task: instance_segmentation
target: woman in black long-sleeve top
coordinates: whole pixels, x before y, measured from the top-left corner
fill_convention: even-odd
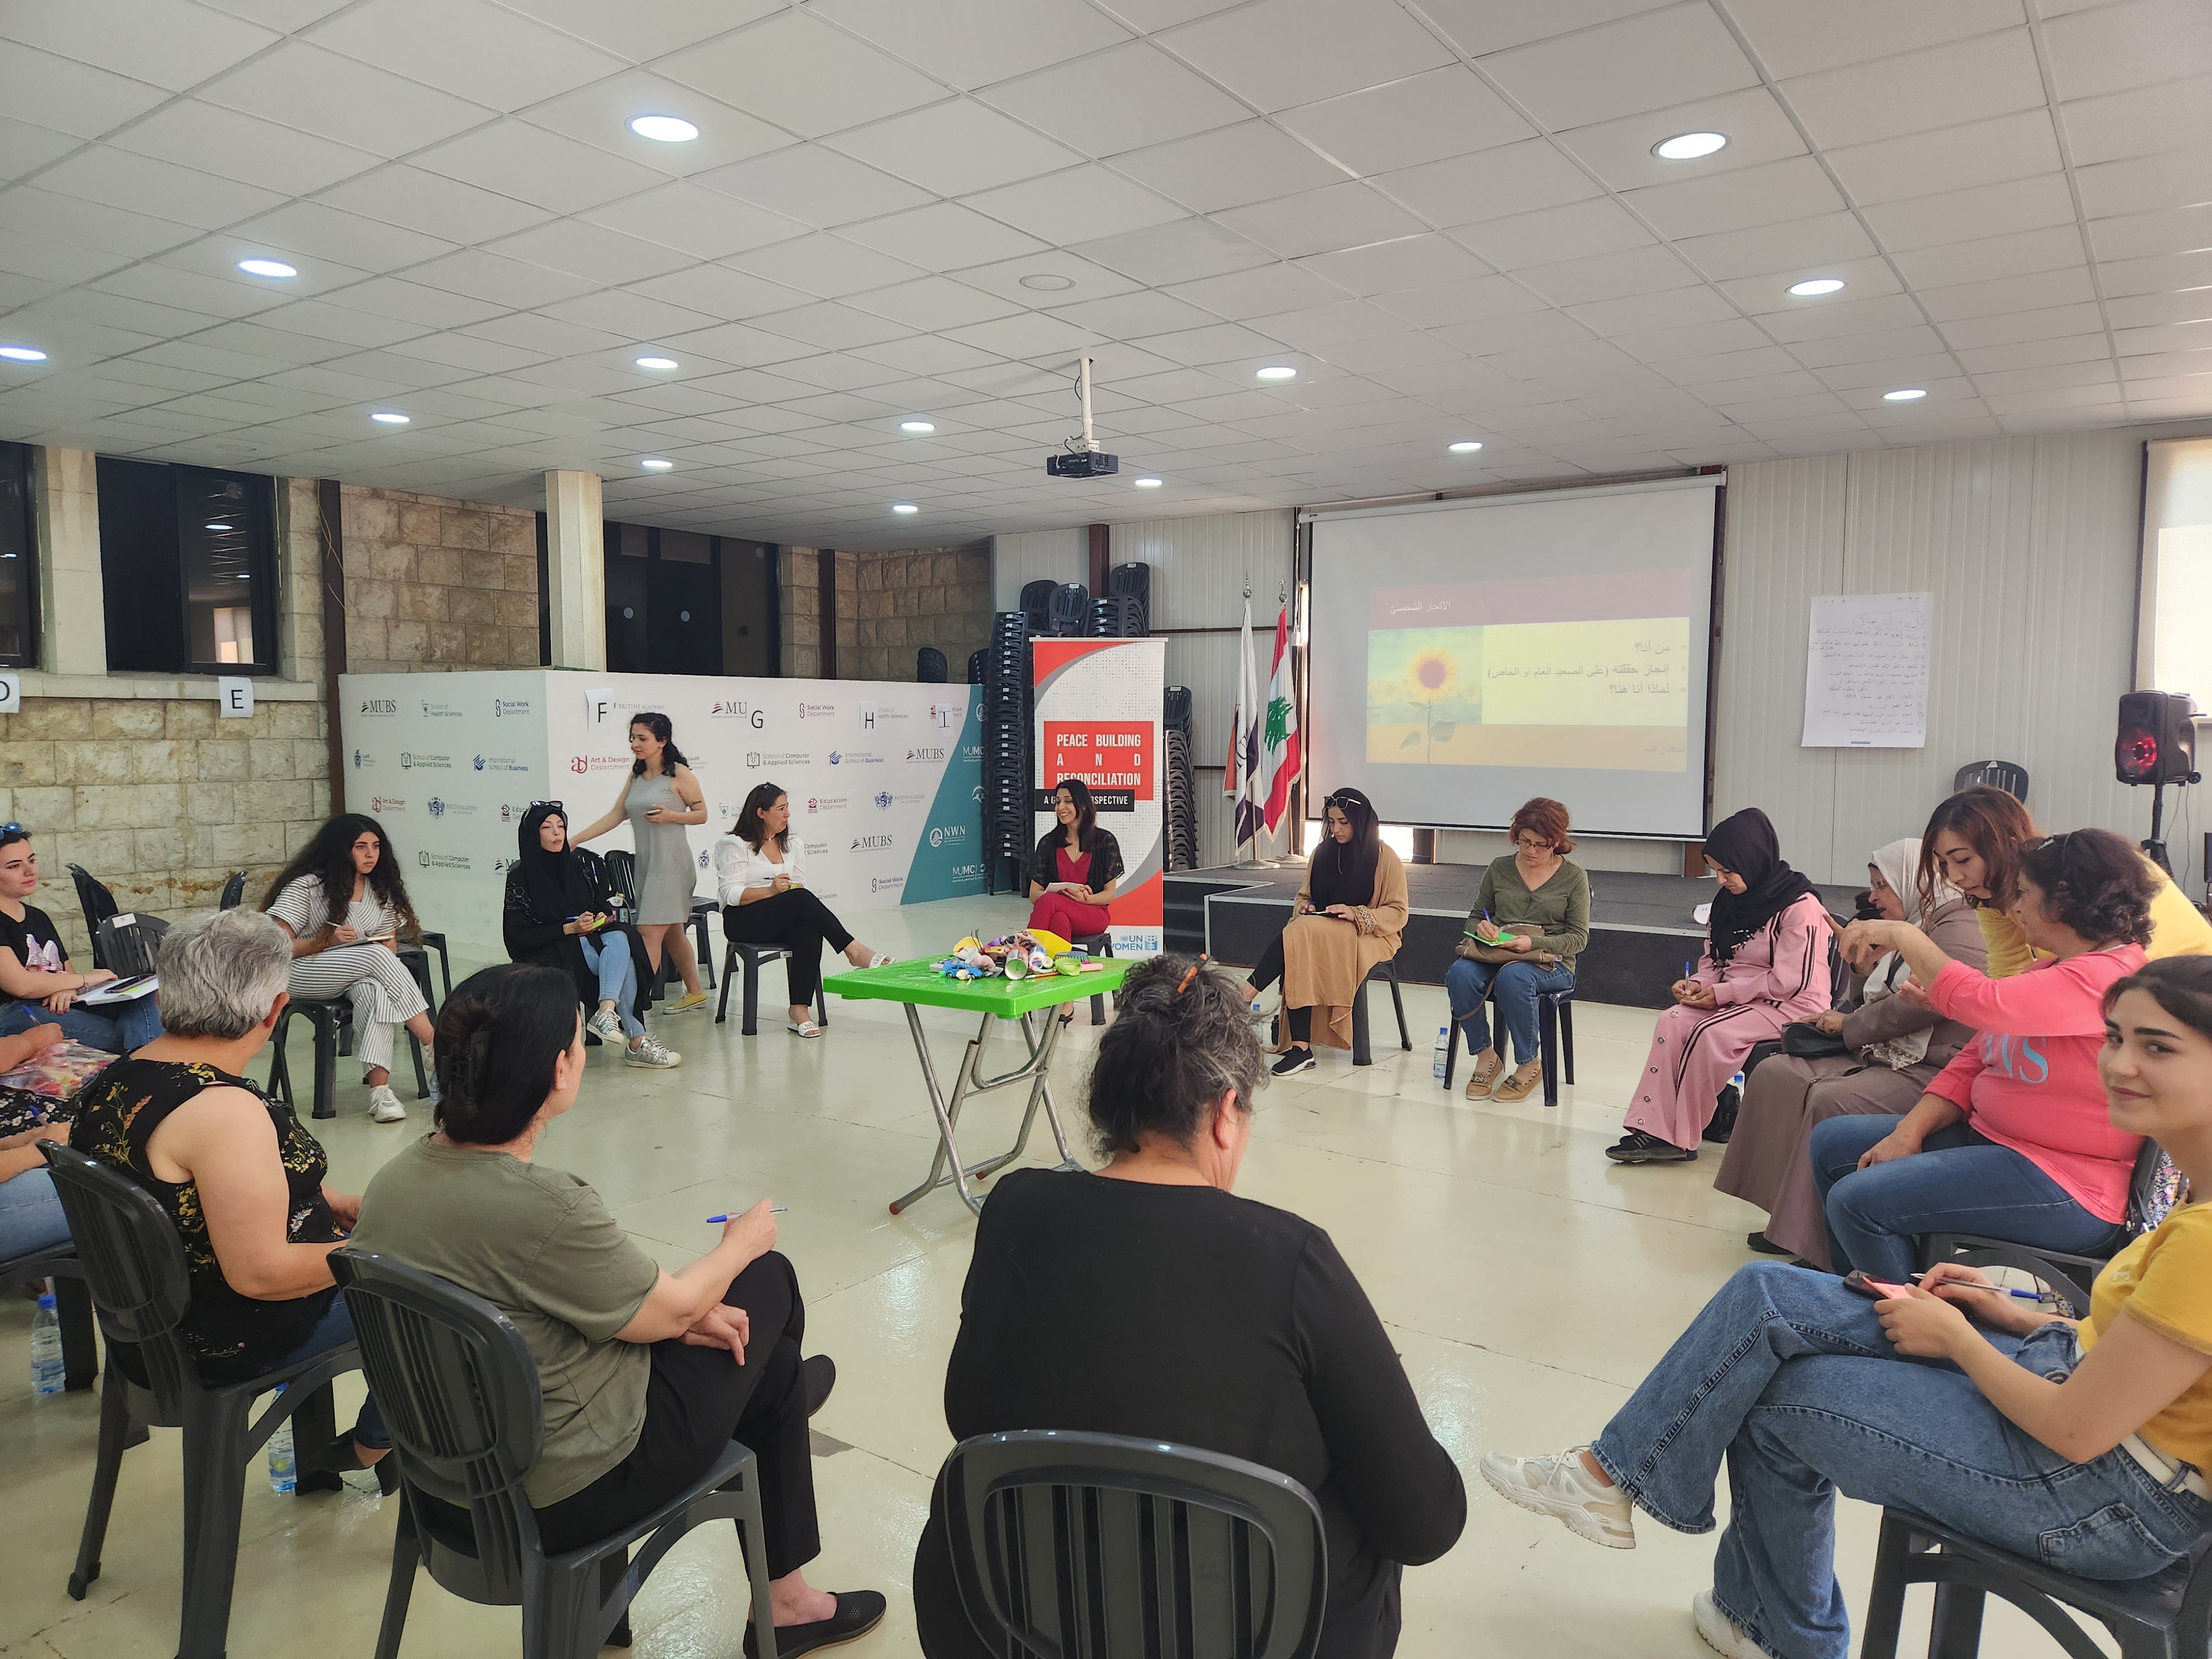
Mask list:
[[[647,1034],[642,1019],[655,974],[637,929],[614,918],[623,897],[610,891],[604,863],[568,842],[564,807],[558,802],[537,802],[531,806],[518,826],[518,858],[507,871],[502,920],[503,941],[513,961],[554,966],[569,973],[581,1001],[594,1008],[586,1030],[602,1042],[627,1041],[627,1064],[665,1070],[682,1058]]]
[[[1400,1567],[1437,1559],[1459,1539],[1467,1510],[1460,1472],[1432,1436],[1381,1321],[1325,1232],[1301,1218],[1230,1194],[1249,1133],[1251,1091],[1262,1073],[1260,1048],[1233,988],[1184,957],[1160,957],[1128,976],[1117,1018],[1104,1032],[1090,1085],[1090,1116],[1108,1164],[1097,1175],[1024,1169],[1001,1177],[980,1222],[945,1389],[946,1420],[956,1439],[1004,1430],[1049,1428],[1116,1433],[1184,1443],[1251,1461],[1291,1476],[1316,1494],[1326,1526],[1329,1582],[1320,1659],[1387,1659],[1398,1640]],[[951,1576],[940,1492],[916,1555],[915,1586],[920,1638],[927,1659],[986,1659],[990,1651],[969,1624]]]

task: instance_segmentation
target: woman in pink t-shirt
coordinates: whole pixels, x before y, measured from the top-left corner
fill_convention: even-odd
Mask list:
[[[1833,1119],[1814,1129],[1809,1149],[1836,1270],[1900,1281],[1917,1267],[1919,1236],[1962,1231],[2072,1255],[2105,1255],[2122,1237],[2132,1169],[2142,1139],[2112,1127],[2095,1067],[2105,1030],[2102,1000],[2108,988],[2143,964],[2154,886],[2145,860],[2124,838],[2088,829],[2042,840],[2022,849],[2013,915],[2032,945],[2051,956],[2011,977],[1995,981],[1948,957],[1920,932],[1883,921],[1853,923],[1843,945],[1897,949],[1912,972],[1911,994],[1979,1033],[1936,1079],[1908,1115]]]

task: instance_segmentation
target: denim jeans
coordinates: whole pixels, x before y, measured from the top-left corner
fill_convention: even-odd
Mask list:
[[[1777,1659],[1847,1659],[1850,1643],[1844,1598],[1832,1571],[1835,1494],[1905,1508],[1991,1544],[2076,1576],[2114,1581],[2145,1577],[2169,1566],[2212,1528],[2212,1504],[2163,1487],[2119,1448],[2087,1463],[2072,1464],[2012,1424],[1953,1365],[1899,1358],[1881,1333],[1873,1304],[1834,1278],[1773,1262],[1741,1267],[1706,1306],[1605,1428],[1592,1453],[1643,1510],[1677,1532],[1711,1531],[1717,1471],[1726,1460],[1732,1513],[1715,1556],[1713,1596],[1736,1626]],[[2018,1363],[2041,1376],[2063,1376],[2078,1359],[2072,1328],[2054,1323],[2025,1339],[1991,1338]]]
[[[65,1037],[111,1053],[124,1054],[147,1044],[163,1034],[155,993],[115,1007],[112,1013],[76,1006],[57,1016],[38,1003],[14,1000],[0,1010],[0,1036],[18,1035],[44,1023],[60,1025]]]
[[[1563,965],[1530,963],[1488,963],[1458,957],[1448,966],[1445,981],[1453,1020],[1466,1030],[1475,1053],[1492,1046],[1484,1000],[1494,983],[1501,1021],[1510,1036],[1516,1061],[1526,1065],[1539,1057],[1539,994],[1573,991],[1574,977]]]
[[[49,1170],[33,1167],[0,1183],[0,1260],[13,1260],[68,1243],[70,1233],[53,1187]]]
[[[1855,1267],[1875,1278],[1900,1281],[1919,1267],[1919,1237],[1945,1231],[1978,1234],[2033,1248],[2078,1255],[2106,1255],[2124,1237],[2124,1229],[2092,1214],[2024,1154],[1997,1145],[1961,1122],[1928,1136],[1922,1152],[1858,1170],[1858,1159],[1902,1121],[1894,1115],[1867,1115],[1832,1118],[1813,1129],[1808,1155],[1826,1219],[1832,1266],[1839,1275]]]
[[[642,1036],[645,1029],[632,1010],[635,994],[635,969],[627,935],[617,933],[604,945],[591,939],[580,938],[579,943],[587,966],[598,975],[599,1000],[612,1000],[624,1036],[634,1040]]]
[[[342,1291],[334,1297],[325,1315],[307,1339],[279,1363],[287,1366],[355,1341],[355,1329]],[[373,1395],[365,1397],[351,1433],[363,1447],[386,1448],[392,1444]],[[296,1447],[296,1454],[305,1457],[321,1448]]]

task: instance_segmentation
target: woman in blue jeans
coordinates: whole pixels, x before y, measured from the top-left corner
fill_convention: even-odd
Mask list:
[[[69,951],[50,915],[27,901],[40,885],[39,865],[27,829],[14,822],[0,824],[0,1036],[14,1036],[41,1024],[58,1024],[64,1037],[112,1053],[127,1053],[161,1035],[161,1018],[154,994],[104,1010],[77,1006],[77,1000],[87,990],[118,977],[111,971],[96,969],[76,974],[69,968]]]
[[[1584,871],[1565,855],[1573,848],[1567,810],[1556,800],[1535,797],[1517,810],[1509,827],[1515,853],[1493,860],[1486,871],[1455,959],[1448,966],[1445,980],[1454,1024],[1465,1031],[1474,1057],[1464,1097],[1517,1102],[1530,1094],[1540,1077],[1538,1000],[1542,994],[1572,992],[1576,958],[1589,939],[1589,885]],[[1493,1043],[1484,1006],[1493,988],[1502,1023],[1511,1037],[1517,1068],[1501,1080],[1504,1060]]]
[[[2212,1466],[2212,1203],[2180,1207],[2107,1266],[2080,1326],[1989,1290],[1980,1272],[1950,1262],[1878,1301],[1833,1278],[1776,1263],[1740,1269],[1591,1443],[1543,1458],[1485,1457],[1484,1478],[1508,1499],[1612,1548],[1634,1547],[1634,1509],[1678,1532],[1711,1531],[1719,1468],[1727,1464],[1732,1512],[1717,1552],[1712,1587],[1694,1595],[1692,1615],[1702,1639],[1729,1659],[1847,1659],[1850,1633],[1832,1563],[1836,1493],[1909,1510],[1995,1546],[2085,1578],[2138,1580],[2172,1565],[2212,1534],[2212,1490],[2199,1470]],[[2112,1122],[2129,1134],[2154,1136],[2200,1192],[2212,1181],[2212,959],[2186,957],[2154,963],[2113,988],[2100,1061]]]

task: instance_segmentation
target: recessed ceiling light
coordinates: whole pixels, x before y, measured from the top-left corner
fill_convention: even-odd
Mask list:
[[[1653,147],[1652,153],[1662,160],[1685,161],[1701,158],[1717,153],[1729,142],[1724,134],[1709,131],[1698,131],[1678,135],[1663,140]]]
[[[933,423],[924,420],[909,420],[900,422],[900,430],[910,434],[930,434],[937,430]]]
[[[1924,389],[1916,388],[1906,388],[1891,391],[1883,394],[1884,400],[1894,403],[1904,403],[1923,399],[1928,394]]]
[[[920,509],[917,505],[910,503],[894,503],[891,509],[896,514],[909,515],[917,514]]]
[[[291,278],[298,274],[295,267],[277,260],[262,258],[253,258],[238,261],[236,268],[247,274],[270,278]]]
[[[641,459],[640,465],[644,470],[657,471],[665,471],[672,469],[673,463],[666,459],[658,458],[645,458]]]
[[[1133,480],[1133,486],[1141,489],[1155,489],[1162,487],[1163,480],[1155,477],[1142,477]]]
[[[1793,296],[1811,297],[1828,295],[1842,290],[1846,285],[1844,280],[1832,277],[1820,277],[1803,281],[1790,285],[1786,291]]]
[[[679,367],[678,361],[669,357],[650,356],[639,357],[634,360],[635,366],[641,368],[653,371],[665,371],[674,370]]]
[[[410,423],[410,417],[404,414],[389,411],[377,411],[371,414],[370,418],[376,422],[394,426]]]
[[[1256,378],[1266,380],[1286,380],[1296,378],[1297,371],[1292,367],[1275,365],[1260,368],[1256,372]]]
[[[209,532],[227,532],[232,530],[232,526],[227,522],[213,521],[205,524],[204,527]]]
[[[46,361],[48,355],[42,350],[27,346],[9,344],[0,347],[0,358],[23,362],[35,362]]]
[[[659,143],[678,143],[696,140],[700,134],[696,125],[678,117],[656,114],[647,114],[635,118],[628,124],[631,131],[639,136]]]
[[[1452,443],[1447,447],[1451,453],[1471,453],[1483,449],[1483,444],[1477,441],[1462,441]]]
[[[1073,279],[1056,273],[1041,272],[1025,276],[1018,279],[1021,286],[1040,291],[1061,291],[1075,286]]]

